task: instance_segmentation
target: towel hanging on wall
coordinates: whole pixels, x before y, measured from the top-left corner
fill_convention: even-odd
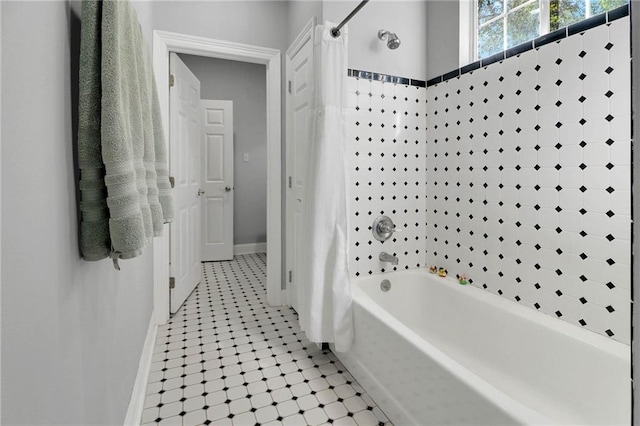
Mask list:
[[[166,150],[154,77],[148,61],[149,57],[135,11],[127,1],[108,0],[104,1],[84,0],[82,7],[79,106],[78,153],[81,199],[80,250],[84,259],[92,261],[111,257],[118,270],[117,260],[133,258],[141,254],[151,238],[162,234],[163,224],[172,221],[174,212],[168,173]]]

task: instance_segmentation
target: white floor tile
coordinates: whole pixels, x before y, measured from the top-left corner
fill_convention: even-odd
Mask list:
[[[229,412],[235,415],[250,411],[252,407],[251,402],[247,399],[242,399],[238,400],[230,401],[229,406]]]
[[[228,404],[220,404],[207,408],[207,419],[211,421],[215,421],[220,419],[227,418],[230,413]]]
[[[183,394],[183,393],[182,389],[172,389],[162,394],[161,398],[161,402],[165,405],[178,401],[182,398]]]
[[[183,402],[183,411],[189,413],[193,411],[197,411],[198,409],[202,409],[205,405],[205,397],[201,396],[197,396],[199,397],[187,398]],[[207,419],[203,420],[204,421]]]
[[[166,419],[170,417],[178,415],[182,410],[182,403],[178,401],[167,404],[165,404],[160,408],[159,417],[163,419]]]
[[[338,400],[338,397],[332,389],[327,389],[317,393],[316,396],[319,402],[323,404],[329,404]]]
[[[327,421],[329,418],[324,410],[320,408],[315,408],[305,412],[304,417],[308,425],[313,426],[319,425]]]
[[[226,403],[228,399],[226,392],[221,390],[214,391],[209,393],[205,390],[203,394],[207,394],[205,398],[207,406],[214,406],[219,404]]]
[[[287,401],[292,399],[293,396],[288,388],[281,388],[283,389],[278,389],[272,392],[271,395],[274,402],[279,403]]]
[[[269,406],[263,407],[259,409],[255,412],[256,419],[258,423],[263,424],[276,420],[279,416],[278,412],[274,406],[270,405]]]
[[[230,400],[234,400],[246,397],[248,393],[247,391],[247,387],[242,385],[228,389],[230,390],[227,391],[227,395]]]
[[[199,410],[195,411],[188,412],[184,415],[183,420],[183,425],[198,425],[202,424],[207,421],[207,414],[204,409],[200,408]]]
[[[272,404],[273,401],[270,395],[271,394],[264,392],[266,393],[261,393],[253,396],[250,398],[250,402],[252,406],[252,407],[257,409]]]
[[[296,426],[305,425],[306,423],[305,419],[301,414],[297,414],[287,417],[285,417],[282,422],[283,422],[283,425],[288,426]]]
[[[353,417],[346,416],[336,420],[333,424],[337,426],[357,426],[357,424],[353,418]]]
[[[141,424],[143,424],[155,421],[159,416],[159,408],[155,407],[151,407],[153,408],[148,408],[144,410],[143,411],[141,420]]]
[[[307,395],[305,396],[297,399],[296,401],[301,410],[305,410],[303,411],[309,410],[315,408],[319,406],[319,403],[317,399],[314,395]]]
[[[359,426],[376,426],[379,422],[375,415],[369,410],[364,410],[353,415],[354,419]]]
[[[346,416],[348,413],[348,411],[344,404],[336,401],[324,406],[324,410],[331,419],[337,419]]]
[[[186,387],[184,390],[183,394],[185,398],[189,398],[204,394],[205,388],[203,384],[199,383],[200,384],[196,384]]]
[[[281,417],[285,417],[291,416],[300,411],[300,409],[296,402],[292,400],[289,400],[284,402],[277,404],[276,408],[278,412]]]
[[[232,422],[234,426],[246,426],[255,425],[256,423],[256,418],[253,412],[247,412],[237,415],[232,418]]]
[[[352,413],[356,413],[363,410],[367,408],[367,404],[365,402],[362,398],[357,396],[353,396],[344,400],[344,404],[347,409]]]

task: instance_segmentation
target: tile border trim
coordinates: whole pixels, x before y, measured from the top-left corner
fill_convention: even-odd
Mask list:
[[[427,87],[427,82],[423,80],[412,79],[408,78],[385,74],[366,71],[348,68],[347,73],[348,77],[353,77],[375,81],[379,81],[389,83],[408,85],[418,87]]]
[[[474,62],[439,76],[430,79],[426,82],[427,88],[437,84],[473,71],[482,67],[485,67],[508,58],[542,46],[549,43],[554,42],[575,34],[581,33],[587,30],[613,21],[625,17],[629,15],[629,4],[627,4],[598,15],[593,16],[584,20],[536,38],[493,55]]]

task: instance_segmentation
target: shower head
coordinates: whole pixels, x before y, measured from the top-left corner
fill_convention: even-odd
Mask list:
[[[397,49],[400,45],[401,41],[400,40],[395,33],[391,33],[390,31],[384,30],[379,30],[378,34],[378,38],[381,40],[387,40],[387,46],[388,48],[393,50]]]

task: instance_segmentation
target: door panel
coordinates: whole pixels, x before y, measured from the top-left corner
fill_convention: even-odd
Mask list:
[[[224,171],[223,161],[224,155],[224,138],[219,135],[205,135],[206,143],[205,161],[207,162],[207,166],[203,170],[205,174],[205,182],[217,182],[219,183],[224,181],[223,171]]]
[[[287,292],[289,303],[294,309],[298,310],[299,278],[301,267],[301,255],[304,242],[302,240],[302,220],[304,212],[305,202],[307,159],[310,132],[309,127],[309,122],[313,100],[314,58],[314,30],[315,24],[313,20],[298,37],[287,53],[287,76],[289,83],[289,89],[287,105],[287,168],[290,182],[287,194],[287,267],[290,279],[287,285]]]
[[[170,312],[175,313],[200,281],[201,277],[200,252],[200,199],[198,194],[200,171],[200,117],[199,113],[200,91],[200,83],[176,54],[170,53],[170,71],[174,78],[175,83],[170,92],[170,173],[175,179],[174,195],[176,211],[176,220],[171,224],[170,247],[171,274],[175,279],[175,285],[170,294]]]
[[[224,243],[224,233],[222,224],[224,220],[220,220],[210,224],[206,229],[207,234],[206,238],[208,242],[217,243]],[[224,212],[224,197],[207,197],[205,203],[205,216],[211,215],[215,212]]]
[[[202,188],[204,192],[204,201],[202,211],[202,260],[206,261],[229,260],[233,259],[233,131],[233,101],[207,100],[202,100],[201,104],[203,144],[202,155]]]

